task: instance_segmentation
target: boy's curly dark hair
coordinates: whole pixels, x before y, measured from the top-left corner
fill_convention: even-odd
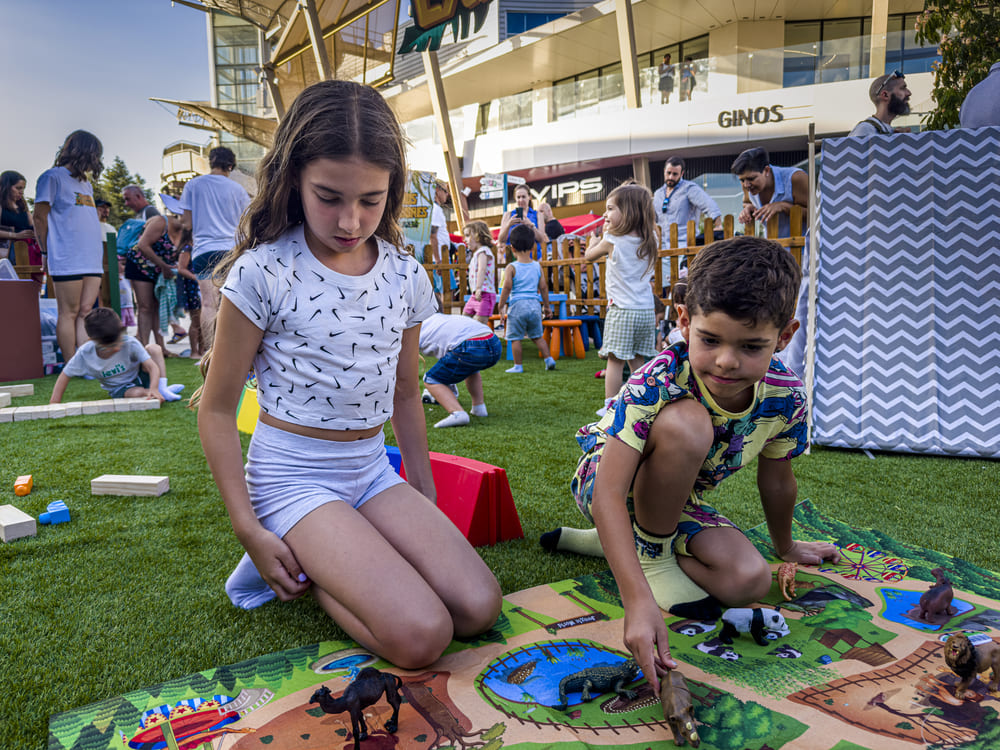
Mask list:
[[[509,242],[512,248],[520,252],[526,252],[535,248],[536,244],[535,234],[530,228],[523,224],[518,224],[509,232]]]
[[[774,324],[779,330],[784,328],[794,316],[802,275],[801,270],[789,251],[775,242],[761,238],[741,236],[713,243],[697,254],[689,267],[685,302],[690,312],[706,315],[719,310],[735,319],[755,325],[764,322]]]

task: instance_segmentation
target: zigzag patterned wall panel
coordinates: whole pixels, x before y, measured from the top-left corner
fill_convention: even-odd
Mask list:
[[[821,261],[818,284],[813,438],[816,444],[920,453],[1000,457],[1000,127],[859,138],[824,139],[821,174]]]

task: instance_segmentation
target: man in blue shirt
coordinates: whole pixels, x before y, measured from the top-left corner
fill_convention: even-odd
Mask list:
[[[678,227],[678,244],[681,248],[687,245],[687,222],[692,219],[699,223],[701,215],[706,215],[715,221],[715,229],[722,230],[721,211],[716,203],[703,189],[693,182],[683,179],[685,163],[681,157],[671,156],[666,161],[664,168],[664,184],[653,193],[653,201],[657,221],[662,231],[661,247],[670,247],[670,225],[676,223]],[[663,279],[665,284],[669,276],[669,258],[663,258]]]

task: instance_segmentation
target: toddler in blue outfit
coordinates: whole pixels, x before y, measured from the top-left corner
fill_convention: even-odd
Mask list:
[[[510,244],[517,260],[506,267],[499,305],[508,340],[512,345],[513,367],[506,369],[508,373],[523,373],[521,340],[528,337],[535,342],[544,358],[546,370],[555,370],[555,362],[542,335],[543,306],[547,317],[551,315],[547,284],[539,263],[531,259],[531,252],[535,246],[535,237],[531,229],[522,224],[510,231]]]

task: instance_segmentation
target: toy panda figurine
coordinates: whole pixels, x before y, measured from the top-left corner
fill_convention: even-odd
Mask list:
[[[762,608],[734,608],[728,610],[722,615],[723,625],[719,638],[724,643],[731,645],[733,637],[741,633],[750,633],[758,645],[765,646],[768,640],[787,635],[790,631],[782,615],[777,610]]]

